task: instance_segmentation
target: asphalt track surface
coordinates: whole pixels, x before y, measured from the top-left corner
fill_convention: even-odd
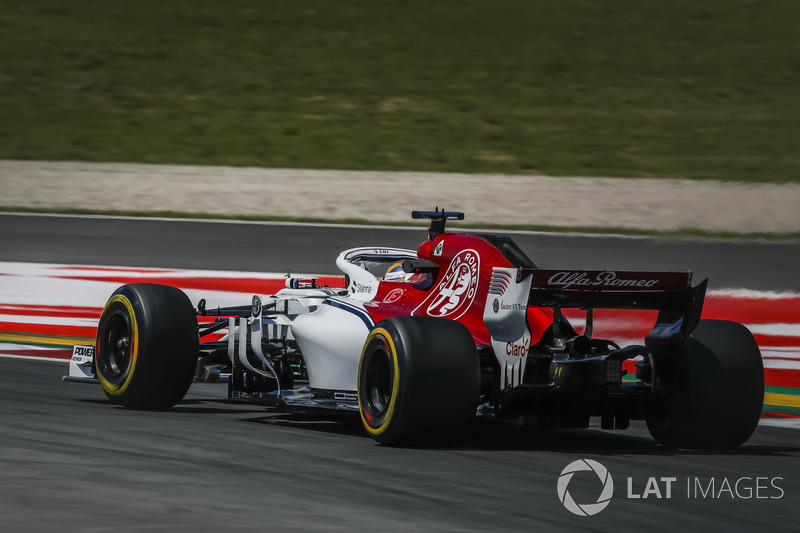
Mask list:
[[[794,429],[760,426],[747,445],[728,452],[671,451],[655,445],[640,423],[621,433],[596,430],[530,431],[478,423],[446,439],[404,449],[379,446],[363,434],[357,419],[306,413],[281,413],[264,407],[223,402],[224,388],[206,384],[193,386],[184,402],[167,412],[130,411],[109,404],[98,387],[59,382],[67,367],[64,363],[0,358],[0,531],[220,531],[264,529],[279,531],[642,531],[797,531],[797,510],[800,499],[800,433]],[[421,235],[408,231],[327,229],[323,228],[0,216],[0,260],[239,270],[281,270],[291,260],[296,271],[329,273],[336,249],[362,244],[414,246]],[[688,266],[726,286],[797,290],[798,244],[781,244],[519,236],[518,240],[540,266],[675,268]],[[614,496],[606,510],[593,517],[572,516],[559,502],[555,484],[568,463],[585,457],[605,465],[614,479]],[[671,498],[627,499],[629,477],[632,494],[642,495],[650,478],[674,477]],[[601,482],[582,472],[568,486],[580,504],[595,500]],[[733,488],[741,478],[738,498],[719,490],[725,481]],[[713,479],[715,498],[695,493],[698,484],[704,491]],[[661,496],[665,496],[665,482],[659,481]]]
[[[266,272],[281,272],[290,267],[295,272],[336,274],[335,257],[343,249],[360,246],[390,246],[415,249],[425,237],[425,223],[420,223],[420,229],[397,229],[299,225],[253,224],[75,217],[0,215],[0,261],[107,265],[138,267],[159,267]],[[578,236],[559,234],[513,234],[514,238],[540,268],[693,270],[696,282],[709,276],[710,288],[743,288],[800,292],[800,240],[787,242]],[[467,224],[450,222],[449,227],[454,231]]]

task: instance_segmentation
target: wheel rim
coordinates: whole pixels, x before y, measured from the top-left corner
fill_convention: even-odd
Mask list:
[[[370,357],[366,371],[365,395],[367,409],[374,418],[380,418],[385,415],[390,404],[392,393],[393,376],[391,356],[385,346],[381,344],[376,346]]]
[[[102,344],[100,358],[103,368],[105,377],[110,381],[118,380],[127,374],[131,360],[131,338],[132,334],[130,321],[126,314],[118,310],[112,314],[109,320]]]

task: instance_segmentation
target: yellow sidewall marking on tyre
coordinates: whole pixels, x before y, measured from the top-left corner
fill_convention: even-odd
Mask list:
[[[365,344],[365,349],[362,353],[362,361],[366,351],[366,349],[372,339],[378,335],[382,336],[386,341],[389,346],[394,368],[394,374],[392,388],[391,399],[382,424],[377,428],[372,428],[367,422],[363,414],[363,407],[361,403],[361,394],[358,395],[359,407],[360,415],[364,426],[370,434],[379,435],[385,431],[391,422],[396,402],[399,385],[399,363],[396,348],[388,331],[383,328],[376,328],[370,334]],[[358,383],[361,383],[361,365],[359,365],[359,370]]]
[[[103,389],[109,394],[114,396],[118,396],[123,394],[130,384],[133,376],[137,360],[138,350],[138,328],[133,307],[129,299],[121,293],[110,298],[103,311],[103,315],[111,305],[117,302],[121,303],[127,310],[129,315],[132,332],[132,336],[130,350],[130,357],[131,359],[129,371],[124,382],[118,385],[113,384],[107,381],[101,373],[97,371],[97,375]]]

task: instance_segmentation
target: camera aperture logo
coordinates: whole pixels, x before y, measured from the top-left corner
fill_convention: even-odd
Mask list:
[[[559,499],[566,509],[579,516],[592,516],[598,514],[608,506],[613,495],[614,487],[613,480],[607,469],[599,462],[589,459],[579,459],[566,466],[559,476],[557,487]],[[577,503],[571,495],[568,489],[575,473],[584,471],[595,472],[602,486],[596,501],[588,503]]]

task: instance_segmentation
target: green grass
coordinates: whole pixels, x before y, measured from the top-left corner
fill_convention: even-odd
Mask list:
[[[558,175],[644,176],[784,182],[800,177],[800,40],[797,36],[800,2],[789,0],[665,0],[659,3],[642,0],[484,0],[234,1],[2,0],[0,7],[0,159],[105,161],[308,168],[527,173]]]
[[[451,223],[448,228],[456,232],[465,229],[538,232],[577,233],[637,236],[667,238],[696,238],[779,241],[793,241],[800,240],[800,232],[738,232],[705,230],[693,228],[682,228],[670,230],[641,229],[625,227],[533,225],[505,225],[478,223]],[[182,219],[301,223],[320,224],[352,224],[374,226],[388,225],[395,226],[417,227],[423,230],[428,226],[423,222],[403,220],[384,222],[358,218],[349,218],[332,220],[327,218],[254,215],[231,215],[196,212],[160,211],[106,210],[76,208],[35,208],[0,205],[0,213],[14,213],[115,216],[128,217],[148,217]]]

